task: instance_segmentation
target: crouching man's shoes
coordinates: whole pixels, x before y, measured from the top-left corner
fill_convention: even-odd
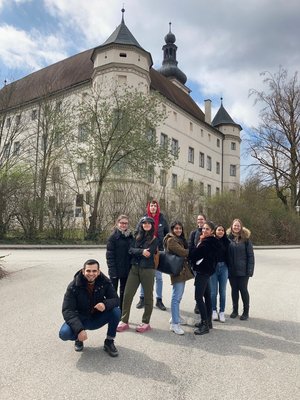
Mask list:
[[[74,347],[75,351],[79,352],[82,351],[84,346],[82,341],[76,340],[75,341]]]
[[[106,351],[111,357],[115,357],[118,356],[118,351],[114,344],[114,340],[110,339],[105,339],[104,344],[104,351]]]

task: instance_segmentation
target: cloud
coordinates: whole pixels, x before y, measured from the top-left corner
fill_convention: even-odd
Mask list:
[[[3,64],[12,69],[25,69],[31,71],[39,69],[45,65],[51,64],[68,56],[63,50],[63,44],[60,38],[54,35],[42,36],[39,32],[34,30],[30,33],[15,28],[15,27],[8,25],[2,25],[0,28],[0,57]]]

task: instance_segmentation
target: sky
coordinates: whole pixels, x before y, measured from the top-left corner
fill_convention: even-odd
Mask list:
[[[124,2],[115,0],[0,0],[0,88],[5,81],[10,82],[53,63],[85,50],[101,45],[121,22],[121,8],[125,8],[125,23],[140,45],[152,55],[155,68],[160,68],[163,59],[162,47],[171,22],[171,28],[176,37],[178,67],[188,76],[187,85],[192,91],[191,96],[204,111],[204,99],[212,99],[212,116],[219,109],[221,96],[224,106],[234,121],[243,127],[243,137],[247,137],[247,132],[259,124],[259,108],[254,105],[254,98],[249,96],[249,89],[265,90],[261,73],[265,71],[276,73],[281,65],[292,75],[299,70],[300,62],[300,0],[210,0],[128,0]]]

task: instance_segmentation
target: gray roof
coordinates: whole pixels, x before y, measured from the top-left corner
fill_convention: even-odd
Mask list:
[[[125,44],[135,46],[143,50],[144,50],[129,30],[125,24],[123,17],[121,23],[109,37],[103,44],[101,47],[110,44]]]
[[[242,130],[242,127],[238,124],[235,123],[224,107],[222,101],[219,109],[211,123],[213,127],[217,127],[221,125],[234,125],[238,127]]]

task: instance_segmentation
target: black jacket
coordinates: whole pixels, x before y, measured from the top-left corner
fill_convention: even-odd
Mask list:
[[[133,265],[137,265],[142,268],[154,268],[154,254],[157,250],[158,244],[158,239],[154,238],[151,243],[150,243],[144,239],[145,240],[139,241],[135,240],[132,246],[129,251],[129,252],[132,256],[132,263]],[[142,254],[144,249],[149,249],[149,250],[151,254],[149,258],[144,257]]]
[[[190,252],[197,246],[200,236],[202,232],[202,228],[198,227],[198,228],[191,232],[189,239],[188,246],[189,244],[189,250]]]
[[[106,258],[107,262],[109,277],[112,278],[125,278],[128,276],[131,264],[131,257],[129,253],[129,248],[131,247],[133,240],[132,234],[126,236],[117,228],[109,238],[107,244]]]
[[[219,239],[220,247],[220,248],[217,255],[216,262],[225,262],[228,267],[228,250],[230,242],[226,234],[221,238],[217,238],[218,241]]]
[[[93,308],[97,303],[104,302],[107,311],[119,306],[119,298],[109,279],[101,272],[99,276],[96,278],[95,283],[93,298],[91,303],[87,287],[88,283],[81,270],[75,274],[74,279],[68,286],[63,300],[62,311],[65,322],[71,327],[75,335],[78,335],[84,328],[82,322],[83,319],[90,318],[95,314],[101,312]]]
[[[252,277],[254,272],[254,268],[255,262],[254,255],[253,246],[249,238],[251,233],[247,228],[243,228],[245,235],[245,240],[235,240],[234,235],[229,235],[230,242],[228,252],[228,264],[229,276],[245,276]]]
[[[206,274],[210,275],[214,274],[216,265],[217,256],[220,249],[220,244],[218,239],[213,236],[209,236],[201,241],[201,242],[197,247],[192,250],[190,254],[190,258],[193,264],[193,270],[201,274]],[[202,260],[198,265],[196,264],[198,260]]]

